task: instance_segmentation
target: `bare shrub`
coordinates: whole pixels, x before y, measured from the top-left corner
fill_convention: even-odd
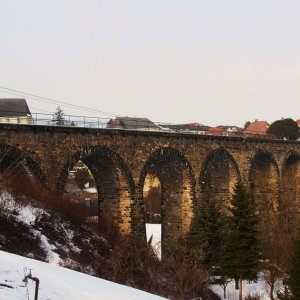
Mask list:
[[[21,195],[25,195],[30,198],[36,200],[39,204],[49,208],[54,209],[59,212],[65,215],[70,220],[78,224],[84,223],[88,214],[87,209],[79,203],[74,202],[67,195],[63,197],[56,192],[48,189],[37,182],[33,181],[30,185],[22,182],[15,181],[10,184],[12,190],[17,194]]]
[[[159,286],[160,284],[159,275],[159,271],[161,271],[161,263],[157,258],[152,249],[143,239],[133,235],[122,236],[116,245],[106,263],[106,270],[104,276],[113,281],[129,285],[129,286],[141,288],[150,292],[154,292],[160,290]]]
[[[172,251],[166,259],[169,268],[170,280],[175,286],[173,293],[174,299],[187,299],[199,297],[203,297],[205,299],[216,299],[212,292],[209,290],[209,286],[210,278],[208,273],[205,269],[202,263],[203,259],[202,251],[195,249],[191,248],[186,240],[182,239],[172,246]]]
[[[255,294],[250,294],[246,295],[245,300],[260,300],[263,298],[257,293],[253,293]]]
[[[17,222],[13,214],[12,215],[1,212],[0,215],[0,224],[1,232],[0,249],[4,251],[11,252],[17,254],[26,256],[30,254],[39,260],[46,260],[47,254],[44,249],[40,247],[41,243],[41,238],[37,235],[33,235],[28,225],[21,222]]]
[[[267,243],[261,242],[262,249],[265,260],[263,261],[262,266],[264,277],[266,283],[267,291],[271,300],[276,298],[276,294],[279,290],[283,288],[282,282],[287,281],[288,277],[288,269],[290,264],[291,258],[291,250],[293,239],[292,235],[289,232],[287,225],[281,223],[278,221],[273,223],[271,230],[272,234]]]

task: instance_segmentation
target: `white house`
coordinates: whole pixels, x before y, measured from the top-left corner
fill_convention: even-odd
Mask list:
[[[25,99],[7,98],[0,98],[0,123],[4,123],[25,124],[33,124],[33,121],[32,116],[26,101]]]

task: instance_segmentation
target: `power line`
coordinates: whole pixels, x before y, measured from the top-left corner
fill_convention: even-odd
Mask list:
[[[34,110],[45,112],[51,114],[53,114],[53,112],[46,110],[38,108],[32,107],[30,107]]]
[[[117,114],[101,111],[96,109],[92,109],[87,107],[76,105],[61,101],[53,99],[47,97],[39,96],[34,94],[12,89],[2,86],[0,86],[0,89],[4,90],[5,93],[19,96],[23,96],[24,95],[29,96],[29,98],[36,101],[40,101],[45,103],[56,104],[60,104],[61,106],[70,107],[78,110],[90,112],[99,113],[108,115],[113,116],[120,116]]]

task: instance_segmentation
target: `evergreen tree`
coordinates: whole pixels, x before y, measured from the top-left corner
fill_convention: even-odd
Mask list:
[[[53,121],[54,121],[56,125],[61,126],[61,125],[65,125],[65,121],[64,114],[63,110],[58,106],[55,113],[54,112],[54,117]]]
[[[203,188],[203,196],[199,205],[198,213],[195,217],[192,225],[190,243],[192,247],[200,249],[203,254],[203,263],[209,268],[219,265],[220,250],[221,240],[223,232],[222,227],[223,229],[224,219],[223,214],[221,210],[214,199],[210,184],[207,182]]]
[[[242,279],[253,280],[257,278],[258,265],[259,261],[259,254],[257,236],[257,232],[258,218],[255,213],[255,207],[253,199],[247,191],[241,182],[238,182],[234,190],[231,201],[228,233],[224,242],[224,246],[221,259],[221,269],[223,273],[229,277],[234,278],[236,282],[240,281],[240,300],[242,296]]]
[[[293,294],[293,298],[296,299],[300,299],[300,240],[299,240],[295,242],[295,244],[292,259],[291,267],[290,272],[290,288]]]

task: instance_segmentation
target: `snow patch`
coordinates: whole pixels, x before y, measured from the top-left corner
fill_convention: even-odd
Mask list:
[[[38,215],[39,215],[44,212],[44,210],[39,208],[35,208],[28,204],[24,204],[24,205],[17,202],[16,201],[12,195],[7,191],[6,190],[2,190],[0,194],[0,202],[1,208],[4,212],[9,213],[15,212],[18,214],[15,214],[17,220],[22,222],[25,224],[30,225],[34,223]]]
[[[97,193],[97,189],[94,187],[88,187],[90,188],[85,188],[84,190],[85,192],[94,194]]]
[[[40,279],[39,300],[53,299],[68,300],[116,300],[114,299],[122,300],[160,300],[167,299],[155,295],[105,280],[68,269],[56,266],[31,259],[1,251],[0,252],[0,284],[6,284],[13,288],[5,287],[0,287],[0,299],[12,300],[15,299],[33,299],[34,295],[34,290],[35,284],[29,279],[27,287],[23,281],[26,271],[32,268],[32,275]]]
[[[152,236],[152,238],[151,245],[156,253],[158,258],[161,259],[161,224],[152,224],[146,223],[146,234],[147,242],[149,241]]]
[[[256,294],[260,296],[262,300],[269,300],[270,298],[268,291],[269,289],[266,284],[263,273],[260,273],[258,277],[258,281],[257,282],[253,282],[243,281],[243,297],[244,297],[250,294],[252,295]],[[233,279],[228,285],[226,289],[226,295],[227,295],[226,299],[234,300],[238,300],[239,298],[239,290],[235,290],[235,282]],[[211,289],[217,294],[221,297],[222,300],[225,299],[223,293],[224,295],[223,289],[221,286],[217,285],[211,285]]]

